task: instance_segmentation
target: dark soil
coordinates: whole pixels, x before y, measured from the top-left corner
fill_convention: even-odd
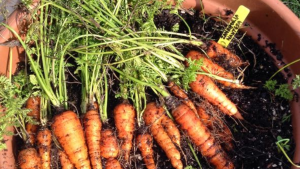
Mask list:
[[[292,137],[292,129],[290,117],[291,114],[288,101],[278,97],[263,87],[265,83],[278,69],[271,58],[264,52],[263,48],[255,43],[260,40],[261,34],[256,37],[252,37],[244,36],[244,32],[239,32],[233,40],[228,49],[250,63],[244,74],[244,85],[257,87],[257,89],[245,90],[228,89],[221,86],[220,87],[226,94],[237,106],[245,119],[245,121],[235,121],[234,119],[226,117],[226,122],[233,134],[235,146],[234,150],[228,153],[237,169],[267,169],[265,168],[283,169],[290,168],[290,164],[276,145],[277,137],[292,139],[289,143],[291,151],[288,151],[288,155],[291,157],[293,153],[294,145]],[[204,41],[212,39],[216,41],[219,39],[225,26],[221,23],[208,16],[205,16],[206,21],[203,20],[204,17],[197,11],[193,16],[185,12],[180,14],[189,25],[193,35],[205,40]],[[172,30],[172,27],[179,22],[180,27],[179,32],[188,33],[188,29],[178,16],[172,15],[167,11],[163,11],[159,16],[157,16],[155,21],[158,27],[168,30]],[[283,58],[280,51],[276,50],[275,44],[271,44],[267,42],[265,47],[270,47],[279,60]],[[201,51],[199,47],[191,46],[179,46],[185,55],[190,49]],[[286,79],[279,73],[275,78],[280,84],[286,83]],[[210,168],[206,161],[202,158],[201,163],[203,169]],[[199,168],[193,159],[189,159],[188,164],[196,168]],[[166,160],[161,158],[158,160],[163,162]],[[237,74],[237,70],[230,69]],[[198,152],[198,157],[202,157]],[[163,169],[168,167],[159,167]],[[221,61],[219,64],[224,65]]]

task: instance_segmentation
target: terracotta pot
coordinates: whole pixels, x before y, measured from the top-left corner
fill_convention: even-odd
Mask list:
[[[225,12],[224,9],[229,9],[235,11],[239,5],[243,5],[249,8],[251,11],[246,21],[251,26],[244,29],[247,33],[255,39],[257,39],[259,33],[261,36],[261,40],[257,42],[262,46],[266,46],[265,41],[271,42],[277,44],[277,48],[280,50],[284,57],[283,61],[286,63],[293,61],[299,58],[300,52],[298,49],[300,45],[300,20],[279,0],[236,0],[203,0],[203,4],[205,13],[217,16],[225,16]],[[294,162],[300,162],[300,103],[293,101],[291,104],[292,118],[293,132],[296,144],[296,147],[294,157]],[[13,148],[11,138],[7,143],[9,150],[6,154],[0,151],[0,169],[7,169],[14,168],[14,160],[12,152]],[[0,73],[8,75],[9,52],[8,47],[0,46],[1,55],[0,60]],[[22,16],[19,11],[15,11],[8,19],[8,24],[18,31],[17,26],[20,16]],[[194,8],[201,9],[202,7],[199,0],[186,0],[183,4],[183,8]],[[13,70],[15,70],[22,49],[17,48],[13,48]],[[1,30],[0,43],[6,41],[12,35],[6,30]],[[292,73],[300,74],[300,68],[299,63],[291,66]],[[271,52],[269,48],[266,48],[266,52],[272,57],[276,58]],[[6,163],[3,163],[4,156],[7,160]],[[300,94],[300,90],[297,90],[298,95]],[[279,61],[276,65],[280,65]],[[290,82],[293,75],[289,80]]]

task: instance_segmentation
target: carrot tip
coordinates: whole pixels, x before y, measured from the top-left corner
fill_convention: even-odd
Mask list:
[[[239,112],[235,114],[232,116],[238,119],[243,120],[244,120],[244,119],[240,113]]]

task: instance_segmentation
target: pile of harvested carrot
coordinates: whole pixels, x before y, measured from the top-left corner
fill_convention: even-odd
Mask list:
[[[19,152],[18,161],[18,166],[23,169],[34,168],[48,169],[53,168],[51,161],[51,151],[53,151],[53,143],[55,143],[60,162],[60,166],[64,169],[71,168],[87,168],[98,169],[105,168],[109,169],[130,167],[133,156],[138,151],[140,152],[146,168],[151,169],[157,168],[153,147],[154,140],[165,153],[173,167],[177,169],[182,169],[189,164],[185,164],[181,148],[182,134],[187,135],[189,139],[194,145],[197,150],[206,158],[210,165],[217,169],[233,169],[234,166],[226,152],[230,151],[234,148],[233,137],[230,130],[221,118],[218,111],[212,111],[213,107],[217,108],[223,113],[241,120],[244,118],[238,111],[236,107],[216,85],[213,79],[206,75],[198,74],[195,81],[189,84],[192,91],[198,94],[204,101],[198,102],[191,100],[186,92],[178,85],[171,81],[166,84],[166,89],[173,94],[164,98],[165,102],[151,102],[147,104],[143,114],[144,127],[140,127],[138,132],[136,121],[136,111],[134,107],[128,100],[124,100],[114,108],[113,113],[114,123],[116,130],[113,130],[106,122],[101,119],[99,105],[95,102],[89,105],[86,112],[81,119],[74,112],[69,110],[61,112],[54,116],[50,122],[43,125],[40,120],[42,115],[40,111],[41,97],[30,97],[27,102],[26,107],[31,110],[28,115],[33,117],[41,125],[26,123],[26,129],[28,136],[25,142],[27,148]],[[185,57],[195,60],[202,60],[203,62],[201,69],[205,72],[222,77],[227,79],[234,80],[234,76],[208,58],[202,53],[195,51],[190,51]],[[219,46],[215,51],[209,51],[210,56],[226,56],[229,64],[238,56],[231,57],[231,53]],[[249,89],[250,87],[228,81],[216,80],[227,87],[243,89]],[[171,118],[166,114],[168,109],[171,113]],[[51,130],[47,127],[51,123]],[[217,131],[216,126],[221,126]],[[224,52],[220,50],[224,50],[228,53]]]
[[[153,8],[158,10],[163,6],[162,2],[152,2],[157,5],[151,6],[147,3],[138,1],[131,4],[120,0],[113,4],[108,0],[100,1],[83,1],[69,2],[81,9],[75,12],[64,6],[63,2],[57,1],[41,1],[41,7],[38,12],[39,16],[33,24],[33,31],[28,33],[28,45],[16,35],[25,49],[30,64],[31,74],[29,81],[34,84],[38,94],[31,94],[25,106],[30,112],[26,115],[32,119],[34,123],[29,123],[20,118],[22,126],[18,131],[24,142],[22,150],[18,152],[17,166],[22,169],[45,169],[56,168],[69,169],[73,168],[82,169],[98,169],[139,168],[133,165],[137,159],[143,160],[142,168],[153,169],[158,167],[154,145],[160,146],[173,168],[180,169],[190,166],[182,147],[182,142],[191,142],[191,149],[207,160],[210,166],[217,169],[233,169],[234,165],[227,153],[234,149],[233,135],[223,119],[221,112],[238,120],[244,119],[236,106],[218,87],[216,83],[232,89],[252,89],[253,87],[243,85],[232,73],[217,64],[218,60],[226,61],[227,65],[235,69],[246,64],[237,56],[214,41],[205,43],[195,37],[175,32],[157,31],[152,18],[156,13]],[[206,52],[190,51],[185,57],[173,45],[178,43],[183,44],[192,44],[202,47]],[[80,85],[80,103],[74,103],[70,101],[69,86],[73,81]],[[141,23],[138,15],[146,16],[137,31],[133,27]],[[118,97],[119,104],[115,105],[111,102],[110,97]],[[184,76],[192,76],[193,73],[194,77],[183,81]],[[59,157],[59,162],[54,160],[52,156]],[[69,16],[61,20],[60,16]],[[117,83],[117,90],[113,84]],[[186,75],[186,71],[192,74]]]

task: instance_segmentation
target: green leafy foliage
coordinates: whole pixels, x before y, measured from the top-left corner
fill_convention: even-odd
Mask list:
[[[292,85],[294,90],[300,87],[300,75],[296,75],[296,76],[293,80]]]
[[[289,85],[287,84],[282,84],[278,85],[276,80],[268,80],[264,86],[264,87],[270,91],[275,93],[275,96],[278,96],[287,100],[292,100],[293,98],[293,94],[291,90],[289,89]]]
[[[189,87],[189,83],[196,80],[197,74],[201,69],[202,63],[203,65],[203,61],[202,59],[198,60],[191,61],[193,60],[189,59],[188,58],[187,63],[189,64],[189,68],[188,66],[184,71],[184,76],[182,78],[182,85],[185,90],[187,90]]]
[[[268,82],[267,80],[264,86],[264,87],[270,91],[275,91],[277,83],[277,81],[275,80],[268,80]]]
[[[283,84],[279,85],[279,88],[275,90],[275,95],[278,96],[279,96],[287,100],[292,100],[293,98],[293,93],[290,91],[289,86],[288,84]]]
[[[284,142],[282,143],[281,141],[285,140],[280,136],[277,136],[277,142],[281,142],[280,143],[280,145],[285,149],[283,150],[290,151],[291,146],[287,143],[289,142]],[[277,150],[280,151],[280,149]]]
[[[8,128],[13,126],[16,128],[20,127],[22,131],[23,128],[24,130],[25,122],[29,122],[33,123],[33,120],[26,114],[31,110],[25,109],[23,107],[23,105],[26,101],[28,97],[22,97],[22,95],[24,96],[28,96],[28,93],[24,94],[23,88],[25,83],[23,83],[20,79],[21,76],[16,78],[17,84],[12,84],[9,79],[4,76],[0,76],[0,104],[2,108],[0,111],[0,149],[5,147],[5,141],[3,140],[5,135],[10,135],[14,134],[7,130]]]

